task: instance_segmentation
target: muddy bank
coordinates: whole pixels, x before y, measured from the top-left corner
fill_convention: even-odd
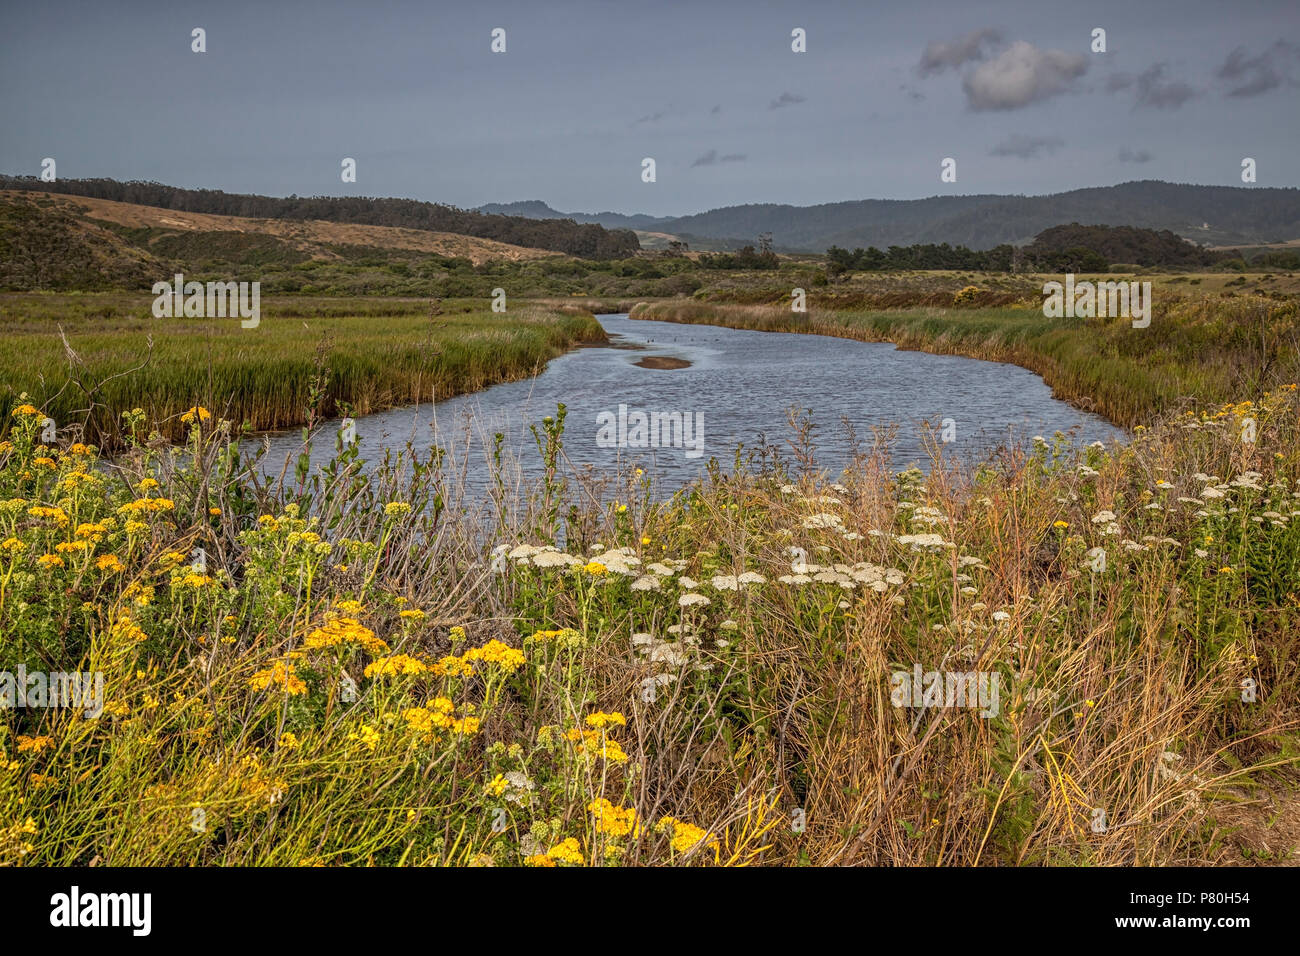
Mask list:
[[[644,368],[662,370],[673,370],[691,367],[691,362],[680,358],[661,356],[648,356],[632,364]]]

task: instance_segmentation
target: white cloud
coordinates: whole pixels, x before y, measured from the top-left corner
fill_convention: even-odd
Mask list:
[[[979,65],[965,79],[963,85],[970,107],[977,110],[994,110],[1015,109],[1065,92],[1072,82],[1088,71],[1087,56],[1056,50],[1042,50],[1025,41],[1017,41],[995,58]]]

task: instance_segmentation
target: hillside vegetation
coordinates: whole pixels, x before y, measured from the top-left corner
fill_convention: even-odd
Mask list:
[[[101,225],[87,222],[72,211],[54,202],[4,196],[0,201],[0,290],[25,291],[92,291],[116,288],[147,288],[167,273],[169,265],[154,254]]]
[[[0,188],[81,196],[182,211],[259,219],[316,220],[363,225],[387,226],[466,235],[514,245],[563,253],[581,258],[604,259],[628,256],[640,247],[632,231],[608,231],[599,225],[574,223],[570,220],[543,220],[487,215],[440,204],[403,199],[359,197],[273,197],[226,193],[219,190],[191,190],[150,182],[120,182],[109,179],[60,180],[49,184],[35,177],[0,176]]]
[[[1037,235],[1025,249],[1026,257],[1037,264],[1045,263],[1057,255],[1081,248],[1092,251],[1107,263],[1125,263],[1143,266],[1184,267],[1208,266],[1230,259],[1229,255],[1213,252],[1189,242],[1169,230],[1142,229],[1126,226],[1083,226],[1076,222],[1049,228]]]

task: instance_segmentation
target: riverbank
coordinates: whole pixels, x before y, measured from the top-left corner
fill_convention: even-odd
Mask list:
[[[106,471],[84,445],[41,442],[39,412],[16,407],[0,445],[0,615],[8,671],[102,674],[101,690],[76,709],[27,707],[0,714],[0,865],[596,865],[1174,865],[1287,863],[1300,832],[1296,581],[1300,579],[1300,410],[1294,390],[1278,390],[1256,403],[1153,424],[1122,448],[1011,452],[974,473],[938,454],[928,474],[894,474],[880,445],[865,447],[852,470],[834,484],[760,463],[702,481],[688,495],[656,500],[636,474],[614,483],[567,464],[563,415],[544,426],[552,470],[496,501],[489,523],[442,509],[452,475],[438,456],[395,456],[362,475],[348,453],[302,488],[255,483],[228,466],[235,440],[215,417],[192,416],[182,449],[135,443]]]
[[[606,341],[604,331],[591,314],[579,308],[510,303],[507,313],[493,313],[482,300],[432,303],[422,299],[265,299],[257,328],[244,329],[236,319],[153,319],[148,300],[138,295],[32,295],[1,296],[5,327],[0,343],[0,401],[6,410],[23,394],[61,427],[84,423],[83,440],[110,449],[122,447],[124,425],[114,410],[141,409],[164,437],[175,440],[188,433],[180,417],[193,406],[204,406],[239,427],[256,431],[294,427],[345,414],[362,415],[398,406],[446,398],[535,374],[550,360],[578,344]]]
[[[1045,318],[1039,308],[921,308],[878,310],[813,308],[807,313],[793,313],[789,306],[738,304],[676,300],[637,304],[630,314],[634,318],[780,332],[797,332],[892,343],[901,348],[1013,363],[1041,375],[1057,397],[1126,427],[1150,423],[1167,414],[1201,404],[1258,398],[1272,387],[1300,381],[1300,308],[1297,303],[1253,296],[1158,298],[1150,327],[1135,329],[1127,319],[1091,320]]]

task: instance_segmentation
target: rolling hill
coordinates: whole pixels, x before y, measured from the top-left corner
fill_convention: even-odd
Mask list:
[[[180,211],[86,197],[72,197],[38,193],[61,207],[86,219],[112,223],[135,229],[144,228],[166,233],[240,233],[275,237],[305,254],[305,258],[330,259],[339,257],[329,247],[333,245],[355,245],[386,249],[402,249],[468,259],[477,265],[489,261],[518,261],[558,255],[548,250],[524,247],[460,234],[399,227],[361,225],[317,220],[261,219]],[[25,193],[0,190],[0,201],[15,198]]]
[[[45,182],[37,178],[0,175],[0,189],[68,195],[129,203],[174,211],[282,221],[321,221],[359,226],[384,226],[468,236],[591,259],[612,259],[634,254],[640,246],[631,230],[607,230],[600,225],[486,214],[442,204],[406,199],[362,197],[277,197],[180,188],[153,182],[121,182],[110,179],[74,179]]]
[[[142,288],[170,275],[174,269],[197,270],[244,266],[344,261],[361,253],[379,254],[398,250],[471,261],[475,266],[489,262],[516,262],[559,257],[559,253],[457,234],[416,229],[308,220],[259,219],[179,211],[93,198],[0,190],[0,287],[16,290]]]
[[[1206,186],[1147,180],[1041,196],[987,195],[934,196],[915,200],[858,200],[804,207],[775,204],[737,205],[676,218],[557,212],[539,201],[492,206],[494,210],[525,216],[566,217],[613,227],[673,234],[700,248],[734,247],[770,231],[778,250],[821,252],[834,245],[846,248],[904,246],[922,243],[949,243],[983,251],[1003,243],[1025,244],[1042,231],[1062,223],[1140,227],[1173,232],[1200,245],[1252,246],[1282,243],[1300,236],[1300,188]]]

